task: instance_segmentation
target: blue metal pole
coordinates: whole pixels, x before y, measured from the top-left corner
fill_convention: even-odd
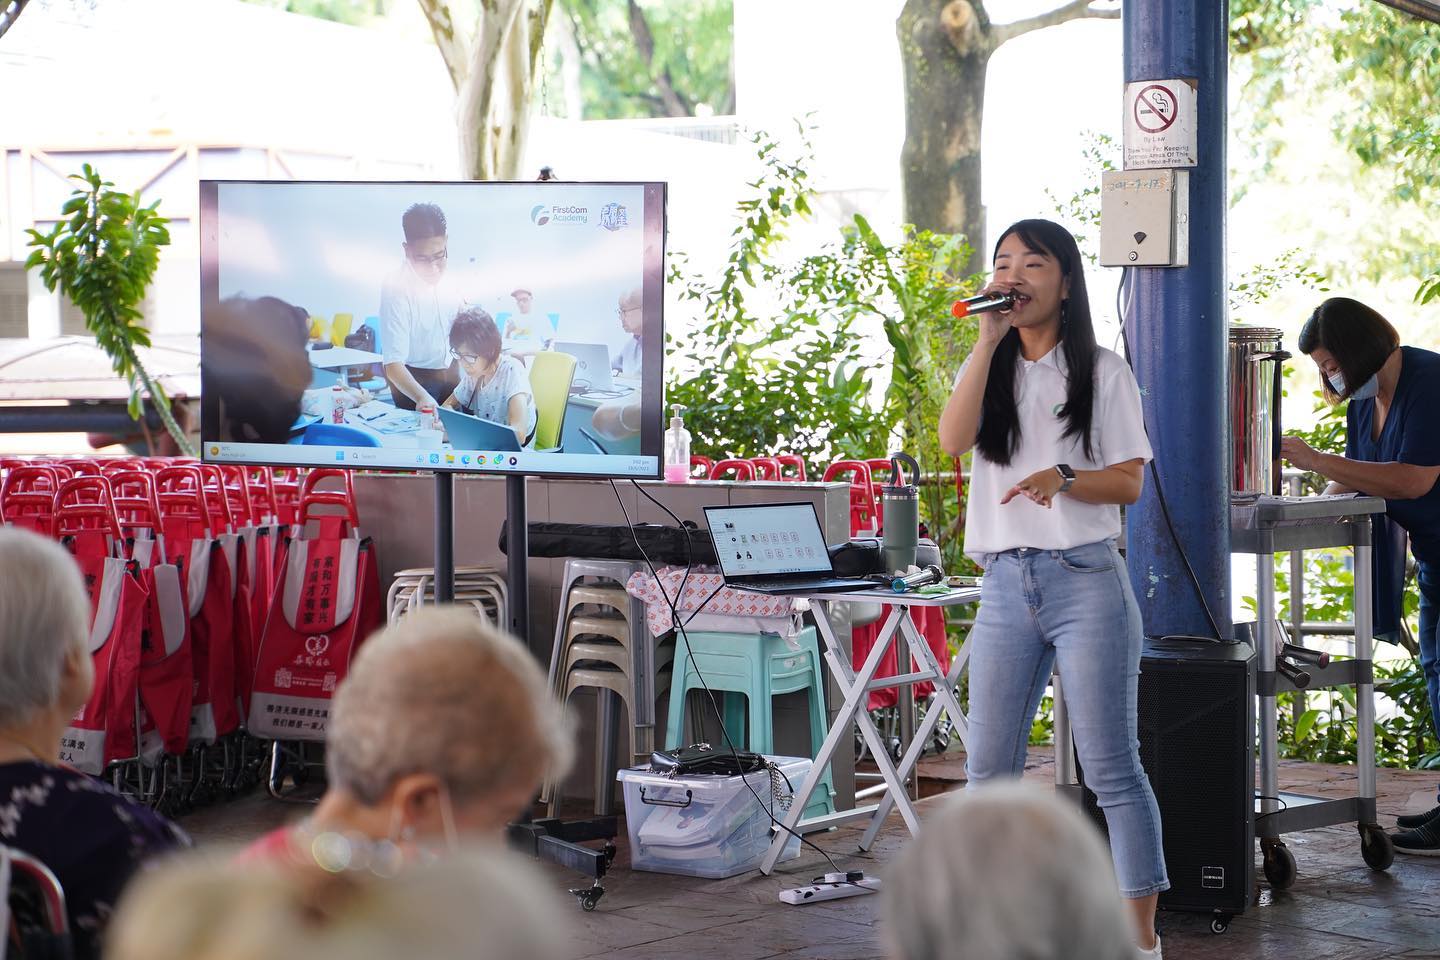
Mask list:
[[[1129,317],[1130,343],[1160,482],[1178,535],[1224,638],[1231,637],[1227,383],[1227,313],[1225,271],[1228,0],[1123,0],[1125,83],[1193,77],[1198,83],[1198,166],[1190,169],[1189,266],[1181,268],[1134,268],[1132,305]],[[1128,564],[1147,635],[1211,635],[1211,627],[1162,512],[1152,477],[1147,473],[1144,494],[1128,514]]]

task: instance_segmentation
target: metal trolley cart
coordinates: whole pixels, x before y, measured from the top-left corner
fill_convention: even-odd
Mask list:
[[[1374,704],[1371,515],[1385,512],[1384,500],[1371,497],[1325,497],[1303,498],[1263,497],[1251,503],[1232,505],[1232,553],[1255,555],[1257,568],[1257,613],[1256,636],[1260,783],[1254,833],[1261,841],[1264,874],[1275,890],[1291,887],[1298,873],[1294,857],[1281,838],[1283,834],[1354,822],[1360,832],[1362,857],[1371,868],[1385,871],[1393,862],[1393,846],[1376,817],[1375,712]],[[1276,697],[1282,691],[1334,687],[1353,684],[1356,694],[1358,796],[1330,800],[1279,792]],[[1346,546],[1354,548],[1354,592],[1355,658],[1321,665],[1322,659],[1280,639],[1275,618],[1274,555],[1279,552]],[[1291,660],[1308,663],[1304,672]]]

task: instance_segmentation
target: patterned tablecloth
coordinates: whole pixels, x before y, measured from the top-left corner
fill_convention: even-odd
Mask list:
[[[738,590],[723,586],[723,576],[710,567],[694,567],[686,581],[684,567],[664,567],[659,570],[660,583],[646,571],[634,573],[627,584],[628,592],[647,605],[647,623],[652,634],[658,637],[672,629],[672,615],[666,596],[673,600],[688,629],[751,632],[760,631],[791,635],[797,628],[797,615],[809,609],[806,601]],[[683,579],[685,583],[684,596],[676,597]]]

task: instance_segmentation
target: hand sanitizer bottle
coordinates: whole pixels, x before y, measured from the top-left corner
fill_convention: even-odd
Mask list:
[[[672,416],[669,427],[665,434],[664,478],[666,482],[683,483],[688,482],[690,469],[690,433],[685,429],[681,414],[685,407],[677,404],[672,406]]]

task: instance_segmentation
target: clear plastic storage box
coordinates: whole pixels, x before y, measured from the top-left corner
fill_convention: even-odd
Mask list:
[[[646,767],[620,770],[616,778],[622,782],[632,869],[719,879],[758,869],[771,842],[771,815],[780,820],[785,812],[775,799],[770,772],[760,771],[743,777],[703,775],[670,778]],[[781,797],[799,789],[813,764],[809,758],[768,757],[785,775],[777,780]],[[780,859],[789,860],[800,855],[800,838],[791,837]]]

